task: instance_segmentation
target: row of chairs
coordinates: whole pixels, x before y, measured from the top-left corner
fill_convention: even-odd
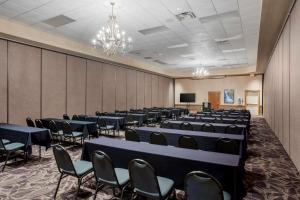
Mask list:
[[[53,147],[53,151],[59,172],[61,173],[54,196],[55,199],[62,179],[68,176],[72,176],[78,178],[78,183],[77,196],[79,192],[81,184],[88,181],[89,178],[84,181],[82,179],[93,172],[96,180],[96,184],[94,198],[95,200],[99,190],[105,185],[113,188],[114,197],[115,195],[116,197],[115,188],[118,188],[121,192],[120,199],[123,199],[124,191],[131,186],[133,190],[131,200],[135,196],[140,196],[152,199],[166,200],[175,195],[174,182],[173,180],[165,177],[157,176],[155,168],[147,162],[141,159],[135,159],[130,161],[128,165],[128,169],[120,168],[115,167],[111,158],[105,153],[101,151],[95,151],[92,156],[92,162],[78,160],[73,162],[69,154],[63,147],[57,145]],[[199,200],[199,197],[204,200],[230,200],[230,195],[224,191],[220,183],[215,178],[208,174],[200,171],[195,171],[186,175],[185,181],[185,194],[187,200]]]
[[[216,151],[222,153],[233,154],[237,154],[238,152],[238,144],[233,140],[226,138],[219,138],[216,143]],[[194,137],[183,135],[179,137],[178,142],[178,147],[190,149],[201,149],[198,144]],[[162,145],[167,146],[168,144],[166,137],[161,133],[151,133],[150,136],[150,143],[153,144]],[[140,138],[138,134],[135,130],[129,129],[125,131],[125,138],[126,140],[131,141],[140,142]]]
[[[240,132],[240,130],[237,125],[233,124],[229,124],[225,129],[225,133],[228,134],[239,134]],[[213,124],[209,123],[204,123],[201,127],[201,129],[200,130],[204,132],[216,132],[215,126]],[[193,131],[194,129],[193,125],[191,123],[187,122],[182,122],[180,125],[180,130],[182,130]],[[162,122],[161,127],[162,128],[171,128],[171,123],[168,121],[164,121],[166,122]]]

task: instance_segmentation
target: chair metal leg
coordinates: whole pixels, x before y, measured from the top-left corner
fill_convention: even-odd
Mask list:
[[[63,173],[61,173],[58,183],[57,187],[56,188],[55,194],[54,195],[54,199],[56,199],[56,197],[60,184],[61,180],[63,176]]]
[[[41,145],[39,145],[39,162],[41,159]]]
[[[8,160],[11,152],[7,152],[7,154],[5,162],[3,166],[2,171],[3,172],[6,166]]]
[[[82,180],[80,177],[78,180],[78,184],[77,195],[76,193],[77,197],[80,191],[80,188]]]

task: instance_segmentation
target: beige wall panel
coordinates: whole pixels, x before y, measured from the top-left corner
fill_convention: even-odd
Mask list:
[[[135,70],[131,70],[127,69],[127,108],[128,110],[132,109],[136,109],[137,105],[137,72]]]
[[[62,116],[66,111],[66,55],[64,54],[46,50],[42,50],[42,117],[47,117],[62,118]]]
[[[114,112],[116,108],[115,109],[116,99],[116,67],[108,64],[104,64],[103,67],[103,112]]]
[[[41,117],[41,49],[23,45],[11,42],[8,42],[8,86],[9,90],[8,94],[9,102],[8,101],[9,107],[8,109],[9,113],[9,117],[8,122],[11,123],[21,124],[25,124],[25,120],[27,116],[31,116],[33,119]]]
[[[290,121],[290,95],[289,91],[290,85],[290,57],[289,58],[290,52],[290,36],[289,38],[290,30],[290,20],[289,20],[283,32],[283,63],[282,67],[283,69],[282,73],[283,79],[282,81],[283,85],[282,84],[283,90],[283,103],[282,101],[283,109],[283,139],[282,143],[284,147],[288,154],[290,153],[290,144],[289,146],[290,140],[290,129],[289,125]]]
[[[69,115],[78,114],[85,114],[86,110],[86,60],[78,57],[71,56],[67,56],[67,112]]]
[[[300,46],[300,3],[297,2],[292,13],[291,17],[290,50],[290,150],[290,154],[293,161],[298,169],[300,169],[300,159],[299,155],[300,151],[300,136],[299,132],[300,128],[300,105],[299,107],[300,92],[299,87],[300,81],[299,76],[300,78],[300,58],[299,54]]]
[[[279,120],[279,115],[278,103],[279,89],[278,85],[279,69],[279,48],[276,48],[275,52],[274,63],[273,71],[274,75],[273,83],[274,87],[274,122],[274,131],[276,135],[278,138],[279,139]]]
[[[137,108],[140,109],[144,108],[145,106],[145,77],[144,72],[141,72],[137,71]]]
[[[0,95],[0,123],[6,123],[7,121],[7,41],[1,40],[0,41]]]
[[[127,70],[124,68],[122,68],[118,67],[116,71],[116,110],[126,110],[126,75]]]
[[[163,107],[168,107],[169,101],[169,79],[165,77],[163,79],[164,83],[163,94]]]
[[[152,80],[152,75],[147,73],[145,73],[145,107],[150,108],[152,105],[152,82],[151,84]]]
[[[174,86],[175,88],[174,84],[173,79],[170,79],[168,80],[169,84],[169,102],[168,107],[173,107],[175,103],[174,100],[174,94],[175,96],[174,91]]]
[[[279,50],[278,55],[279,53],[278,66],[279,64],[278,71],[278,79],[277,83],[278,87],[278,94],[277,99],[278,105],[277,109],[278,113],[278,119],[277,117],[278,123],[278,133],[281,144],[283,141],[283,82],[282,84],[283,78],[283,40],[281,37],[279,44]]]
[[[90,115],[94,115],[96,111],[102,112],[102,63],[94,61],[88,60],[87,61],[87,87],[86,106],[86,113]]]
[[[156,75],[152,75],[152,87],[151,85],[152,89],[152,107],[157,107],[158,105],[158,76]]]
[[[164,96],[164,88],[165,86],[164,77],[160,76],[158,76],[158,107],[163,107],[164,103],[163,98],[164,98],[163,94]]]

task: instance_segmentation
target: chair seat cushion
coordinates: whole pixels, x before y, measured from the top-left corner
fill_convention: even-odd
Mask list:
[[[170,179],[158,176],[157,177],[161,193],[162,196],[164,197],[169,194],[174,185],[174,181]]]
[[[25,145],[21,143],[11,143],[6,145],[5,144],[5,148],[7,151],[11,151],[18,150],[24,147]]]
[[[114,129],[114,126],[112,125],[108,125],[105,127],[100,127],[101,130],[110,130]]]
[[[63,134],[63,132],[61,131],[57,131],[59,132],[53,132],[50,134],[57,136],[62,136]]]
[[[224,200],[231,200],[231,198],[230,194],[225,191],[223,191],[223,196]]]
[[[2,139],[2,142],[4,145],[10,143],[10,141],[5,139]]]
[[[77,132],[73,131],[72,133],[74,134],[70,136],[72,137],[82,137],[83,135],[83,133],[81,132]]]
[[[78,176],[80,176],[92,171],[93,169],[92,163],[87,161],[79,160],[78,161],[74,161],[73,164],[76,172]]]
[[[138,124],[140,122],[136,121],[129,121],[125,123],[129,125],[134,124]]]
[[[122,186],[129,182],[129,173],[127,169],[119,168],[115,168],[115,171],[119,184]]]

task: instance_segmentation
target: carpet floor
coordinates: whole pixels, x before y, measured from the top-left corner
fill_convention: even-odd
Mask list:
[[[300,199],[300,175],[280,143],[263,118],[253,118],[248,145],[248,158],[245,164],[245,170],[244,185],[247,193],[244,200],[268,200],[266,199],[279,200],[284,199],[289,200]],[[36,156],[34,156],[26,163],[19,159],[15,162],[12,160],[3,173],[0,173],[0,200],[40,200],[53,199],[53,197],[59,176],[51,148],[47,151],[43,150],[41,162]],[[94,180],[92,179],[83,185],[78,197],[76,197],[77,182],[76,178],[68,177],[62,180],[57,197],[57,199],[93,199],[94,187]],[[81,147],[65,146],[73,159],[79,159],[81,154]],[[106,187],[98,193],[97,198],[102,200],[112,198],[112,189]],[[177,199],[183,199],[183,192],[178,190],[176,195]],[[38,149],[35,145],[33,148],[33,156],[38,154]],[[127,193],[124,199],[129,199],[131,195]],[[1,167],[3,163],[1,160]]]

